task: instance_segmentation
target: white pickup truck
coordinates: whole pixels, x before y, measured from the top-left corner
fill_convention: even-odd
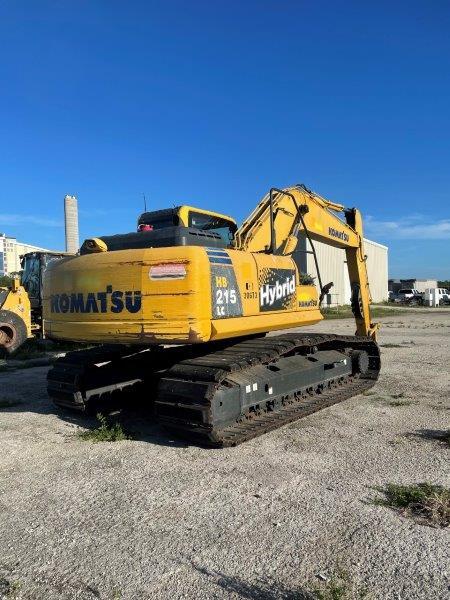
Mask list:
[[[403,288],[398,291],[395,301],[398,302],[408,303],[412,301],[417,301],[419,304],[422,300],[422,295],[417,289],[411,288]]]

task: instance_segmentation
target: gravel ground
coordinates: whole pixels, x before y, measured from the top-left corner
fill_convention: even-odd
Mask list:
[[[87,418],[74,419],[54,409],[45,395],[46,366],[0,374],[0,398],[19,401],[15,406],[0,409],[0,597],[51,599],[140,599],[307,598],[307,591],[322,585],[318,577],[346,571],[355,599],[358,591],[368,590],[372,599],[438,599],[448,597],[448,530],[424,526],[368,501],[378,493],[372,489],[390,482],[411,483],[424,481],[449,485],[449,450],[432,435],[449,427],[449,368],[450,310],[384,317],[380,338],[383,365],[380,379],[371,395],[360,395],[233,449],[211,450],[180,444],[140,417],[127,424],[138,433],[133,441],[93,444],[75,436],[79,428],[93,425]],[[313,330],[352,334],[355,325],[349,320],[323,322]],[[396,394],[403,394],[401,406],[391,405]]]

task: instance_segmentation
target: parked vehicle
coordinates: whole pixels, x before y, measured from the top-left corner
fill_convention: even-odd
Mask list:
[[[417,289],[411,288],[403,288],[399,290],[399,291],[394,301],[396,302],[413,305],[418,304],[422,304],[423,300],[423,296]]]
[[[448,289],[442,288],[426,288],[424,296],[424,304],[427,306],[439,306],[446,305],[450,304],[450,293]]]
[[[393,291],[388,291],[388,301],[391,302],[396,302],[397,296],[395,292]]]

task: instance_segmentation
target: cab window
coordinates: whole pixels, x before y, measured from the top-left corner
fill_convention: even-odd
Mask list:
[[[171,210],[166,211],[161,211],[149,212],[142,214],[138,222],[139,225],[150,225],[153,230],[158,230],[179,225],[179,220],[178,216],[175,211]]]
[[[221,236],[224,241],[227,245],[233,240],[236,229],[236,224],[226,219],[202,213],[191,211],[189,214],[189,227],[207,231],[213,231]]]
[[[22,262],[23,272],[21,278],[21,283],[25,288],[29,296],[34,298],[39,297],[40,287],[40,257],[35,255],[25,256]]]

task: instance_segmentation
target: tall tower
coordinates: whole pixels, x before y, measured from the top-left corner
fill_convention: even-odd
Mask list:
[[[74,196],[66,195],[64,199],[65,229],[66,252],[75,254],[79,248],[78,216],[77,198]]]

